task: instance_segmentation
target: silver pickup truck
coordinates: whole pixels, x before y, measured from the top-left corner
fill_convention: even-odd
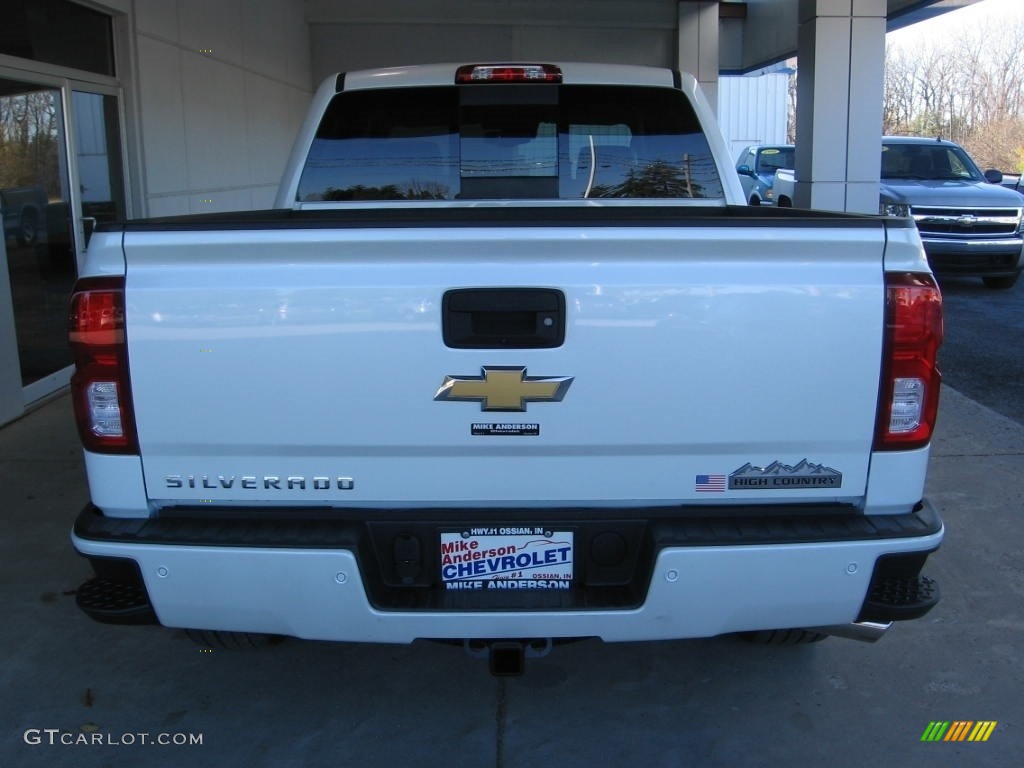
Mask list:
[[[276,210],[132,221],[98,228],[72,301],[69,333],[78,368],[72,386],[92,497],[74,526],[73,543],[97,574],[78,591],[79,606],[97,620],[184,628],[206,643],[269,636],[404,644],[420,638],[460,641],[508,675],[561,639],[655,640],[739,633],[764,642],[793,643],[837,635],[876,640],[894,620],[921,616],[938,601],[937,587],[920,570],[944,537],[941,519],[922,494],[938,400],[942,302],[913,224],[907,220],[747,207],[712,113],[692,77],[667,70],[570,63],[401,67],[339,75],[319,88],[283,179]]]
[[[932,270],[938,275],[981,277],[986,286],[993,289],[1009,289],[1015,285],[1024,266],[1024,200],[1018,192],[1001,186],[1002,174],[996,170],[981,172],[961,146],[946,140],[908,137],[883,137],[881,167],[880,213],[913,218],[919,230]],[[773,185],[778,203],[782,207],[792,206],[795,186],[794,172],[791,168],[776,171]]]
[[[986,286],[995,289],[1009,289],[1015,285],[1024,266],[1022,255],[1024,248],[1024,206],[1020,195],[1001,186],[1002,174],[997,170],[981,171],[962,147],[948,140],[905,137],[883,137],[881,174],[882,184],[881,201],[883,212],[912,216],[918,227],[933,271],[939,275],[959,275],[981,277]]]

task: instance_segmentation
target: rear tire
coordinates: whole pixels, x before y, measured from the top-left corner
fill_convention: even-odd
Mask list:
[[[827,638],[826,634],[800,629],[777,629],[740,633],[740,637],[749,642],[762,645],[783,646],[801,645],[819,642]]]
[[[1019,272],[1018,274],[1007,276],[991,276],[982,278],[984,284],[987,288],[995,290],[1007,290],[1014,287],[1017,282],[1019,277]]]

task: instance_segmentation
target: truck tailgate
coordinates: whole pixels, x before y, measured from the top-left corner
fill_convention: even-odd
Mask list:
[[[524,226],[289,228],[166,231],[142,228],[125,232],[128,355],[147,494],[155,506],[214,504],[398,507],[818,503],[855,503],[865,495],[882,350],[884,226],[877,222],[838,227],[748,221],[657,226]],[[461,288],[550,288],[565,295],[565,341],[553,348],[449,348],[442,338],[443,295]],[[487,400],[436,397],[447,379],[479,380],[486,394],[493,373],[513,377],[507,391],[530,394],[520,380],[563,378],[559,401],[546,392],[519,411],[484,411]]]

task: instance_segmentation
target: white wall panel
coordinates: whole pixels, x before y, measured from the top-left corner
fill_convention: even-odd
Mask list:
[[[181,50],[177,47],[146,36],[139,36],[137,45],[142,137],[146,194],[161,194],[188,188],[186,167],[187,163],[181,73]]]
[[[676,67],[677,4],[671,0],[639,0],[627,3],[616,0],[567,0],[557,3],[528,0],[506,0],[498,5],[491,0],[393,0],[382,13],[380,3],[363,0],[342,3],[329,0],[308,0],[306,7],[311,33],[313,75],[316,82],[336,72],[387,65],[506,59],[580,60]]]
[[[156,195],[149,198],[147,215],[153,217],[171,216],[189,213],[190,208],[188,196],[170,195]]]
[[[676,43],[674,30],[635,28],[623,28],[611,31],[605,28],[581,27],[570,30],[548,27],[519,28],[517,44],[521,55],[532,58],[559,59],[570,61],[597,61],[613,63],[676,67],[675,55]]]
[[[385,66],[472,60],[479,59],[490,60],[513,56],[515,37],[513,29],[466,26],[460,27],[458,36],[451,31],[414,25],[390,24],[311,25],[311,41],[313,76],[316,83],[337,72]]]
[[[260,75],[245,73],[245,126],[248,145],[249,183],[277,186],[293,143],[310,104],[310,94]]]
[[[207,52],[212,58],[241,67],[243,63],[243,13],[249,8],[263,6],[265,1],[258,4],[247,4],[239,0],[176,0],[179,10],[180,43],[186,50]]]
[[[167,0],[134,0],[135,18],[136,29],[138,33],[159,37],[172,42],[178,42],[179,38],[178,15],[178,4]]]
[[[303,0],[261,0],[256,4],[239,0],[136,0],[134,33],[139,85],[135,94],[141,126],[140,138],[145,175],[143,194],[149,215],[242,209],[273,202],[265,190],[278,181],[313,90],[308,29]]]
[[[675,33],[671,30],[604,29],[584,28],[569,29],[536,27],[523,28],[461,25],[456,27],[417,25],[359,23],[342,25],[336,24],[312,26],[311,33],[314,78],[317,82],[336,72],[386,66],[430,63],[507,60],[589,61],[675,67]]]
[[[246,132],[245,78],[243,70],[197,54],[183,52],[182,65],[187,152],[188,188],[192,190],[207,190],[226,187],[240,187],[249,185],[248,142]]]
[[[210,213],[253,209],[251,189],[231,189],[191,195],[188,199],[188,213]]]
[[[268,209],[273,207],[277,191],[277,184],[261,187],[251,188],[252,199],[252,207],[256,210]]]
[[[302,4],[286,0],[275,0],[275,2],[260,4],[258,12],[253,10],[251,5],[247,4],[240,18],[235,20],[236,24],[240,23],[243,35],[243,58],[241,64],[248,71],[280,81],[308,94],[312,84],[309,29],[302,11]]]
[[[625,26],[674,27],[677,19],[677,0],[529,0],[528,0],[306,0],[306,17],[311,24],[326,23],[347,23],[354,20],[390,21],[400,19],[410,22],[483,23],[494,25],[519,26],[524,25],[564,27],[580,23],[590,26],[621,27]]]

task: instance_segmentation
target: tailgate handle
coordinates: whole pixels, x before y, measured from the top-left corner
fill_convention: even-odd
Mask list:
[[[452,348],[551,348],[561,346],[565,336],[565,298],[561,291],[553,289],[529,288],[482,288],[449,290],[444,295],[442,304],[444,344]]]

